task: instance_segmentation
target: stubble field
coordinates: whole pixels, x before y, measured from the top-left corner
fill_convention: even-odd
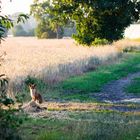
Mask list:
[[[0,50],[2,55],[5,51],[6,52],[6,56],[4,57],[4,61],[2,64],[0,71],[1,73],[5,73],[10,79],[16,83],[20,83],[22,81],[29,75],[31,76],[40,78],[46,81],[51,84],[58,81],[65,79],[67,77],[81,74],[86,71],[91,70],[95,68],[99,65],[106,63],[108,61],[118,58],[120,53],[119,51],[121,51],[115,47],[109,46],[95,48],[91,47],[91,48],[75,45],[77,44],[71,39],[63,39],[59,40],[55,39],[51,40],[52,39],[44,40],[39,40],[35,38],[29,38],[21,37],[19,38],[7,38],[2,44],[1,48]]]

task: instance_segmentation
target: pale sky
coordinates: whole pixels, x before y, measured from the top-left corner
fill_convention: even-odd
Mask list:
[[[29,12],[30,10],[30,6],[33,2],[33,0],[12,0],[12,2],[9,1],[11,0],[1,0],[2,4],[2,13],[5,14],[12,14],[18,12],[30,13]]]
[[[126,28],[125,33],[125,37],[128,38],[140,38],[140,24],[135,24],[133,25],[129,26],[131,27]]]

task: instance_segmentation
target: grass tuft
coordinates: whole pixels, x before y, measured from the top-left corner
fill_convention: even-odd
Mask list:
[[[126,92],[130,95],[140,96],[140,78],[134,78],[129,86],[125,88]]]

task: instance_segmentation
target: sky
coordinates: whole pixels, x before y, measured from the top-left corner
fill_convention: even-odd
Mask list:
[[[140,24],[135,24],[133,25],[129,26],[131,27],[126,28],[125,33],[125,37],[128,38],[140,38]]]
[[[3,14],[12,14],[17,12],[21,12],[28,13],[30,12],[30,6],[33,2],[33,0],[12,0],[12,2],[9,1],[11,0],[1,0],[2,3],[1,7],[2,5],[2,10],[1,10]]]

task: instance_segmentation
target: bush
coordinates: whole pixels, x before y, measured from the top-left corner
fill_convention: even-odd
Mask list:
[[[3,140],[19,140],[21,139],[17,132],[16,133],[17,127],[19,127],[22,122],[23,122],[23,118],[21,116],[20,118],[18,114],[17,116],[17,112],[20,110],[7,109],[9,110],[4,110],[0,108],[0,139]]]
[[[48,38],[48,34],[49,33],[45,32],[41,34],[41,38],[43,39],[44,38]]]
[[[125,48],[124,47],[123,52],[127,53],[128,52],[135,52],[139,51],[137,47],[133,46],[130,46]]]
[[[14,101],[10,98],[7,97],[7,87],[8,87],[7,85],[8,81],[4,74],[0,75],[0,140],[20,140],[20,138],[17,132],[16,131],[18,126],[22,123],[23,119],[22,117],[19,117],[19,111],[21,110],[17,109],[19,110],[12,109],[12,106],[10,105],[14,104]]]
[[[93,46],[101,45],[105,45],[109,43],[109,41],[105,39],[95,38],[95,39],[92,43]]]

